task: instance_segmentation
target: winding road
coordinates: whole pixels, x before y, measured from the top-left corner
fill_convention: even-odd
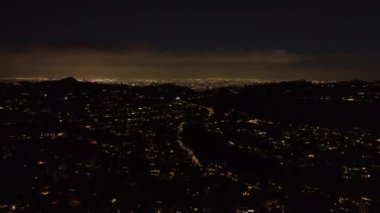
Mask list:
[[[203,166],[200,162],[198,158],[191,149],[184,145],[182,138],[183,128],[183,127],[185,123],[183,120],[178,126],[177,129],[178,131],[177,142],[180,148],[187,153],[187,155],[191,158],[194,165],[200,168],[203,168]]]
[[[186,121],[181,121],[178,126],[177,129],[177,142],[179,146],[191,159],[193,164],[197,167],[201,169],[205,169],[203,165],[195,154],[193,150],[192,150],[184,144],[182,135],[184,126],[186,123]],[[232,173],[234,172],[226,171],[222,171],[222,170],[217,173],[222,176],[234,182],[236,182],[245,185],[246,187],[259,190],[261,188],[259,187],[243,181],[237,176],[239,175]],[[214,114],[215,112],[213,108],[199,105],[192,103],[187,102],[182,100],[178,100],[178,102],[199,108],[201,110],[206,110],[208,111],[208,115],[206,119],[210,119]]]

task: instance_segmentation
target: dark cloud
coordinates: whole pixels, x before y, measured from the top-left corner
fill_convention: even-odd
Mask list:
[[[59,2],[35,1],[7,1],[0,6],[0,44],[13,46],[40,45],[53,44],[51,45],[85,44],[104,47],[117,47],[121,45],[143,45],[161,49],[212,49],[216,48],[249,49],[264,49],[268,50],[279,48],[310,53],[359,52],[375,52],[379,49],[380,23],[379,6],[375,6],[376,1],[368,1],[357,3],[341,2],[279,1],[201,1],[186,2],[161,1],[146,3],[142,3],[126,1],[99,3],[91,1],[64,1]]]
[[[166,1],[144,2],[116,1],[98,2],[83,0],[76,1],[4,1],[0,8],[0,77],[11,77],[68,75],[91,78],[98,77],[129,78],[182,78],[205,77],[234,78],[256,78],[268,80],[306,79],[325,80],[343,80],[357,78],[368,80],[378,80],[380,75],[378,58],[380,47],[380,26],[379,4],[375,1],[348,2],[274,1],[202,1],[182,2]]]

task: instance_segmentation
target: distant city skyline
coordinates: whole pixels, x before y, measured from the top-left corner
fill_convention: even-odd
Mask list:
[[[108,78],[125,80],[130,79],[190,79],[194,78],[249,79],[264,81],[301,80],[299,79],[322,81],[347,80],[359,79],[368,81],[380,79],[377,67],[378,62],[372,57],[365,59],[358,55],[338,54],[319,55],[292,53],[285,50],[249,51],[242,50],[206,51],[171,51],[135,50],[118,51],[85,49],[76,50],[72,49],[66,50],[55,50],[38,48],[26,51],[1,52],[0,71],[0,78],[12,78],[61,77],[71,76],[83,79]]]

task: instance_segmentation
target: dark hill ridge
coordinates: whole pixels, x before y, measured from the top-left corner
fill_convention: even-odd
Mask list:
[[[90,86],[91,88],[97,85],[96,83],[86,82],[84,82],[80,81],[73,77],[69,77],[65,78],[57,80],[53,80],[43,81],[39,83],[36,83],[43,87],[53,88],[63,91],[71,90],[70,91],[74,90],[78,91],[85,88]]]
[[[64,83],[79,83],[79,81],[73,77],[69,77],[62,79],[57,81],[57,82]]]
[[[40,82],[42,83],[53,84],[64,85],[62,86],[67,85],[75,85],[81,83],[78,80],[73,77],[66,77],[68,78],[64,78],[59,80],[51,80]]]

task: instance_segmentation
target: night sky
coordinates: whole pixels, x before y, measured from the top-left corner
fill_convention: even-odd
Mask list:
[[[170,2],[136,3],[103,1],[102,4],[84,0],[79,0],[74,2],[3,1],[0,6],[0,78],[73,76],[80,78],[166,78],[246,78],[262,80],[346,80],[359,79],[371,81],[380,79],[380,11],[380,7],[376,5],[376,1],[364,1],[333,3],[327,3],[304,1],[214,1]]]

